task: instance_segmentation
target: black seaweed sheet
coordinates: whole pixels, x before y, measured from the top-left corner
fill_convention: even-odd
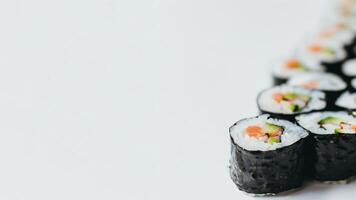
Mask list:
[[[326,110],[332,111],[336,111],[341,109],[339,107],[335,105],[336,101],[341,95],[343,93],[347,90],[345,88],[344,90],[334,91],[321,91],[325,93],[326,106]]]
[[[300,114],[301,114],[301,113],[293,114],[284,114],[269,112],[264,110],[259,107],[261,106],[258,106],[259,110],[259,113],[262,114],[267,114],[274,118],[282,119],[287,120],[294,123],[296,122],[295,119],[296,116]],[[306,112],[304,113],[303,114],[309,113],[310,112]]]
[[[321,64],[325,67],[326,71],[327,72],[335,74],[341,76],[343,75],[342,70],[342,66],[346,59],[342,59],[344,60],[333,62],[322,62]]]
[[[311,134],[312,142],[312,157],[310,165],[313,171],[313,176],[316,180],[323,181],[336,181],[345,180],[355,175],[356,173],[356,134],[331,134],[325,135]]]
[[[356,43],[356,38],[355,36],[350,44],[348,44],[344,45],[344,48],[347,54],[347,59],[345,60],[348,60],[356,57],[355,47]]]
[[[284,78],[281,78],[275,75],[273,75],[272,79],[273,77],[273,86],[276,86],[281,85],[286,83],[288,79]]]
[[[305,150],[304,145],[305,139],[302,139],[292,145],[271,151],[248,151],[236,145],[231,137],[231,149],[230,172],[231,178],[240,190],[253,194],[263,194],[270,195],[279,193],[300,187],[302,185],[304,178],[304,173],[303,171],[305,159],[304,153]]]

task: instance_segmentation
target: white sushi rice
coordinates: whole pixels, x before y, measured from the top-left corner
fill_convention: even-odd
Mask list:
[[[308,61],[310,62],[308,64],[307,61],[303,61],[299,59],[295,59],[301,62],[306,69],[307,71],[292,70],[285,67],[285,62],[292,58],[284,58],[286,59],[282,59],[276,62],[272,68],[272,72],[274,76],[281,78],[287,79],[293,76],[299,75],[307,72],[308,71],[323,71],[325,70],[323,66],[322,66],[317,62],[313,61],[315,62]]]
[[[262,92],[259,97],[257,101],[258,104],[260,108],[261,109],[268,112],[272,113],[289,114],[293,114],[307,112],[314,110],[319,110],[325,108],[326,104],[325,100],[325,93],[318,91],[314,91],[302,88],[284,85],[280,86],[273,87]],[[281,104],[277,103],[273,98],[273,94],[277,93],[280,92],[282,93],[291,92],[299,94],[306,95],[310,97],[310,100],[306,106],[299,112],[293,112],[289,109],[285,109],[287,108]]]
[[[308,135],[307,131],[296,125],[286,120],[282,120],[269,118],[269,115],[265,114],[255,118],[251,118],[243,120],[239,122],[230,129],[230,134],[234,142],[242,148],[246,150],[253,151],[266,151],[275,150],[282,147],[289,146],[303,138],[307,137]],[[281,136],[281,143],[276,143],[270,144],[254,138],[252,138],[245,133],[245,129],[249,126],[254,125],[260,126],[264,126],[265,122],[279,126],[283,127],[284,130]]]
[[[349,109],[356,109],[356,93],[351,93],[347,91],[348,92],[344,92],[337,100],[335,104],[340,107],[346,108]]]
[[[327,112],[317,112],[309,114],[304,114],[296,117],[297,122],[303,127],[311,132],[315,134],[325,135],[326,134],[334,134],[334,130],[335,130],[334,126],[323,126],[323,128],[322,129],[318,123],[319,122],[323,119],[329,117],[335,117],[343,119],[344,122],[352,124],[356,124],[356,118],[342,111],[340,112],[331,112],[325,111]]]
[[[356,76],[356,59],[351,59],[349,60],[348,60],[344,63],[342,67],[342,71],[345,75],[350,76]]]
[[[353,80],[352,78],[351,85],[355,90],[356,88],[356,78],[354,78]]]
[[[326,91],[338,91],[346,89],[347,85],[341,78],[334,74],[328,73],[310,72],[312,73],[306,73],[299,76],[293,77],[287,82],[288,85],[297,86],[302,86],[307,83],[310,82],[314,82],[318,83],[318,87],[313,89],[316,89]]]

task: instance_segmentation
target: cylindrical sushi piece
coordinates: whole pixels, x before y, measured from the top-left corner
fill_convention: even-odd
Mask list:
[[[272,69],[273,81],[274,85],[280,85],[286,83],[289,78],[293,76],[299,75],[307,72],[314,71],[323,71],[324,69],[321,65],[316,62],[312,63],[309,63],[305,62],[298,58],[294,56],[289,57],[281,60],[275,63]]]
[[[310,42],[309,44],[305,45],[304,45],[299,49],[298,50],[298,55],[304,60],[308,61],[308,60],[316,62],[318,62],[325,67],[326,72],[329,72],[341,75],[341,68],[342,64],[347,58],[347,54],[346,52],[341,45],[334,42],[325,43],[315,42]]]
[[[229,130],[230,134],[231,146],[230,173],[232,179],[239,189],[245,192],[256,195],[273,195],[296,188],[301,187],[304,177],[303,171],[305,160],[304,152],[305,139],[309,135],[305,130],[295,124],[288,121],[272,118],[268,115],[261,115],[261,116],[241,120],[233,125]]]
[[[314,90],[322,91],[325,93],[326,97],[327,106],[326,109],[331,110],[336,110],[335,102],[340,95],[347,89],[347,84],[338,76],[334,74],[328,73],[319,73],[315,72],[313,73],[306,73],[302,75],[293,77],[287,82],[288,85],[301,87]]]
[[[338,23],[330,23],[325,26],[319,30],[316,34],[312,36],[311,40],[320,43],[333,43],[342,47],[343,47],[347,54],[346,58],[351,58],[355,57],[355,53],[353,49],[353,48],[355,44],[355,32],[350,26],[345,23],[341,22],[336,22]]]
[[[351,112],[349,113],[354,113],[356,110],[356,92],[352,93],[348,91],[346,91],[338,98],[335,104],[341,109],[339,110],[347,110]]]
[[[276,117],[294,122],[295,120],[295,116],[302,113],[307,113],[313,111],[317,111],[325,109],[326,106],[325,95],[322,91],[315,91],[298,87],[283,85],[280,86],[275,86],[271,88],[266,89],[259,93],[257,99],[257,103],[259,110],[261,114],[268,114],[274,117]]]
[[[311,142],[311,155],[312,157],[310,165],[315,179],[321,181],[343,181],[350,178],[356,174],[356,118],[346,112],[334,112],[326,111],[324,112],[318,112],[300,115],[301,116],[296,117],[298,124],[310,132]]]
[[[342,66],[342,78],[347,82],[349,90],[350,88],[351,90],[351,83],[352,79],[356,77],[356,57],[355,59],[351,59],[344,62]]]

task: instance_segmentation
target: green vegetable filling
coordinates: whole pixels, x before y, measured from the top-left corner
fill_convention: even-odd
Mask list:
[[[318,122],[319,125],[323,125],[329,123],[335,124],[339,124],[343,122],[344,121],[340,118],[334,117],[327,117],[323,119]]]
[[[321,52],[322,52],[322,54],[326,55],[331,56],[335,54],[335,51],[331,49],[327,48],[323,48]]]
[[[274,124],[268,123],[266,123],[265,130],[265,131],[268,136],[268,138],[266,142],[269,144],[280,143],[281,141],[281,136],[284,130],[283,127]]]

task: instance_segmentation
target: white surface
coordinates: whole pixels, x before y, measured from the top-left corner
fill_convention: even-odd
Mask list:
[[[228,127],[238,119],[256,114],[255,97],[259,90],[269,85],[270,81],[267,67],[270,61],[291,49],[307,30],[314,27],[322,15],[322,8],[327,4],[322,0],[243,0],[182,0],[178,1],[142,0],[64,0],[58,1],[36,0],[0,1],[0,117],[1,121],[0,158],[0,200],[7,200],[93,200],[143,200],[251,199],[237,190],[228,175],[229,144]],[[355,183],[344,186],[313,185],[293,195],[271,199],[352,199],[356,187]]]

